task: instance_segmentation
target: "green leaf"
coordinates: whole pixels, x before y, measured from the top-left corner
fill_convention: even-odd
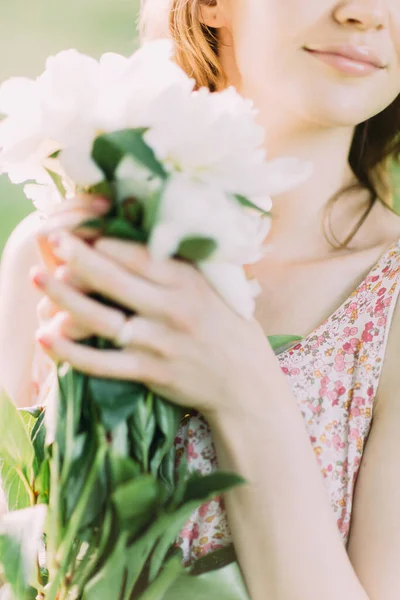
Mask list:
[[[120,532],[117,544],[101,570],[89,582],[84,589],[83,600],[109,600],[113,598],[118,599],[123,588],[126,562],[126,535]]]
[[[174,556],[166,562],[158,579],[140,596],[139,600],[163,600],[166,594],[172,585],[185,570],[181,562],[180,556]],[[192,600],[191,596],[186,596],[186,600],[189,598]]]
[[[166,174],[162,166],[155,156],[153,150],[143,141],[143,134],[144,130],[134,129],[126,129],[99,136],[95,141],[93,147],[92,156],[97,165],[102,169],[107,179],[111,181],[120,162],[124,156],[129,155],[142,164],[159,177],[165,178]]]
[[[34,583],[34,577],[36,568],[38,551],[45,524],[46,508],[43,504],[6,514],[0,521],[0,562],[2,563],[6,579],[11,586],[16,598],[23,600],[29,591],[30,585]]]
[[[65,199],[66,195],[66,190],[63,183],[62,178],[60,175],[49,169],[48,170],[45,166],[45,169],[51,178],[62,198]]]
[[[149,574],[149,580],[153,581],[157,575],[162,565],[168,551],[178,535],[195,510],[203,503],[231,489],[237,485],[245,483],[244,479],[236,474],[221,472],[216,472],[205,476],[201,476],[196,473],[189,479],[184,497],[185,504],[171,515],[165,516],[165,526],[161,538],[156,547],[152,555]]]
[[[43,410],[43,406],[34,406],[30,407],[26,407],[18,409],[20,413],[24,414],[25,413],[26,413],[33,417],[35,421],[39,417]]]
[[[205,501],[211,498],[227,491],[237,486],[246,484],[247,482],[244,478],[234,473],[226,472],[214,472],[207,475],[199,475],[195,471],[188,480],[183,500],[184,503],[194,501]]]
[[[144,204],[144,211],[145,209],[143,224],[144,229],[149,235],[152,230],[158,221],[158,217],[163,193],[163,188],[159,188],[150,195],[146,200]]]
[[[152,525],[143,533],[141,537],[137,538],[127,550],[127,575],[126,586],[123,600],[131,600],[131,596],[151,552],[155,544],[164,531],[176,518],[176,513],[171,514],[164,514],[155,519]]]
[[[133,411],[129,423],[130,430],[132,437],[134,458],[136,458],[143,467],[144,472],[147,472],[149,467],[150,449],[153,442],[156,426],[155,414],[153,408],[153,403],[154,395],[151,391],[144,389],[141,396],[131,400]]]
[[[122,523],[126,521],[147,513],[154,516],[154,509],[159,500],[160,494],[160,486],[158,482],[152,475],[146,474],[120,485],[113,494],[113,500],[118,514]]]
[[[11,400],[10,400],[3,391],[0,396],[1,433],[0,434],[0,456],[3,461],[9,463],[10,466],[15,466],[22,470],[31,470],[34,457],[34,449],[29,435],[29,431],[25,428],[23,420],[19,412]]]
[[[31,496],[28,491],[26,482],[24,475],[16,471],[15,468],[0,460],[0,468],[2,488],[3,488],[7,501],[7,506],[9,511],[13,511],[26,508],[31,506]]]
[[[158,473],[158,477],[163,483],[165,487],[167,493],[170,498],[174,491],[176,480],[176,472],[175,468],[176,458],[176,450],[175,446],[171,446],[162,461]]]
[[[114,184],[108,181],[103,181],[99,183],[91,186],[86,189],[86,193],[96,196],[100,196],[108,199],[112,201],[115,199],[116,190]]]
[[[201,237],[197,237],[193,236],[182,240],[176,254],[180,257],[193,262],[197,262],[206,260],[214,253],[218,246],[216,242],[213,238]]]
[[[33,503],[33,493],[30,487],[30,483],[33,478],[33,471],[34,449],[30,437],[30,431],[34,422],[34,417],[27,412],[22,414],[8,398],[4,393],[0,393],[0,410],[1,418],[0,441],[0,467],[9,510],[25,508]]]
[[[103,135],[98,137],[94,142],[92,152],[92,157],[95,162],[100,168],[109,182],[113,180],[115,172],[124,155],[124,154],[120,148],[114,144]]]
[[[180,422],[185,412],[182,408],[169,402],[156,394],[154,397],[154,411],[157,428],[157,438],[155,449],[153,453],[150,465],[153,475],[157,475],[158,470],[164,458],[170,449],[174,444],[175,439]]]
[[[41,463],[40,468],[38,474],[35,478],[34,485],[35,492],[37,495],[37,504],[49,504],[50,480],[50,469],[49,460],[47,459]]]
[[[31,434],[31,438],[33,445],[35,454],[34,465],[34,475],[37,476],[40,470],[41,465],[45,459],[45,446],[46,438],[45,415],[45,410],[43,410],[37,420],[32,430]]]
[[[108,221],[103,229],[103,235],[106,236],[113,237],[125,240],[128,240],[145,243],[147,240],[147,234],[142,230],[134,226],[126,220],[122,218],[115,218]]]
[[[198,576],[193,576],[186,573],[179,576],[167,590],[162,598],[162,600],[202,600],[214,600],[214,598],[220,600],[251,600],[246,588],[237,561],[227,566]]]
[[[24,426],[25,430],[31,438],[32,431],[39,415],[36,418],[32,412],[25,409],[17,409],[22,419]],[[36,410],[35,413],[36,415]]]
[[[73,462],[64,493],[65,510],[63,512],[63,517],[66,523],[73,517],[76,508],[81,499],[83,491],[86,488],[88,479],[93,476],[93,464],[96,460],[99,452],[94,435],[86,435],[81,458]],[[107,474],[108,470],[106,462],[104,461],[98,465],[96,478],[93,481],[82,518],[80,524],[82,530],[96,522],[96,520],[102,512],[107,499]]]
[[[267,215],[270,215],[270,212],[262,209],[257,205],[253,203],[249,199],[242,195],[238,194],[234,194],[234,196],[239,202],[242,206],[249,208],[257,209],[260,213]]]
[[[290,335],[277,335],[275,336],[268,336],[269,342],[276,355],[280,353],[291,347],[295,343],[300,341],[304,338],[298,336]]]
[[[143,385],[135,382],[114,380],[94,377],[89,377],[89,389],[94,402],[101,409],[102,421],[105,427],[111,430],[113,429],[135,412],[135,406],[136,398],[143,395],[145,389]]]
[[[195,561],[191,566],[190,573],[192,576],[196,576],[225,567],[237,560],[236,552],[233,543],[231,543],[223,547],[208,553]]]
[[[128,457],[122,457],[110,451],[109,456],[112,486],[115,489],[120,485],[129,481],[141,474],[140,468],[137,462]]]
[[[175,477],[174,488],[170,504],[167,510],[176,510],[176,508],[182,504],[184,495],[186,490],[187,482],[190,476],[189,466],[188,461],[186,455],[182,455],[178,468],[175,467]]]

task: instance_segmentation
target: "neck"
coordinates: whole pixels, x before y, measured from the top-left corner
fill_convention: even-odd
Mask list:
[[[259,122],[266,130],[266,140],[265,145],[269,159],[287,156],[292,156],[312,162],[314,167],[313,174],[306,182],[287,192],[273,198],[272,218],[273,222],[267,242],[273,252],[277,252],[281,256],[320,256],[334,252],[324,234],[324,225],[328,226],[327,215],[327,206],[330,199],[340,190],[356,181],[348,162],[348,158],[353,132],[351,128],[342,128],[300,127],[286,119],[284,123],[279,123],[278,118],[271,118],[271,111],[260,111]],[[347,191],[335,206],[330,217],[333,231],[340,241],[347,237],[367,207],[368,195],[363,189],[349,194]]]

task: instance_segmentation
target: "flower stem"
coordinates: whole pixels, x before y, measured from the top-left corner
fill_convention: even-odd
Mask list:
[[[93,465],[75,510],[67,528],[64,539],[57,553],[57,561],[59,568],[52,583],[46,600],[56,600],[60,584],[64,585],[65,578],[69,569],[69,561],[72,548],[86,510],[89,499],[93,490],[93,486],[97,478],[106,453],[106,446],[101,446],[98,450],[95,457]]]
[[[16,465],[15,469],[21,480],[29,496],[31,506],[34,506],[36,503],[36,501],[34,493],[22,470],[17,466]]]

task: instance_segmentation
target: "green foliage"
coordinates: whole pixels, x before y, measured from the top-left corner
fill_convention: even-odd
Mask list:
[[[32,588],[35,583],[35,573],[37,561],[39,543],[43,533],[46,514],[46,506],[39,505],[8,513],[0,521],[0,558],[6,578],[12,589],[17,600],[30,600],[35,598]]]
[[[85,588],[84,594],[82,600],[109,600],[113,598],[119,598],[124,583],[126,564],[126,534],[121,533],[114,549],[105,564]]]
[[[217,244],[214,239],[203,237],[193,237],[183,239],[178,249],[177,254],[184,259],[195,262],[204,261],[210,258],[217,248]]]
[[[269,342],[276,355],[289,348],[297,342],[301,341],[303,338],[299,336],[287,335],[278,335],[274,336],[268,336]]]
[[[96,163],[102,170],[107,180],[112,181],[114,178],[115,172],[123,157],[130,156],[141,165],[145,167],[156,176],[161,178],[165,178],[166,174],[160,163],[156,158],[151,148],[144,142],[143,137],[144,131],[137,129],[130,129],[109,133],[98,137],[95,141],[92,154],[93,158]]]
[[[33,504],[33,492],[31,486],[33,480],[34,448],[30,435],[33,426],[34,418],[28,414],[21,416],[15,406],[4,392],[0,392],[0,411],[2,422],[2,433],[0,437],[0,470],[9,509],[14,510],[25,508]],[[24,419],[26,424],[24,427]]]
[[[162,597],[162,600],[201,600],[214,600],[214,598],[220,600],[250,600],[237,561],[219,569],[217,569],[195,577],[188,573],[180,574],[173,582]]]

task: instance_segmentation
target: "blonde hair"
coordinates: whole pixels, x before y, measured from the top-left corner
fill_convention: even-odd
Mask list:
[[[201,23],[201,4],[214,4],[216,0],[141,0],[141,8],[139,18],[139,29],[140,41],[143,42],[162,37],[172,38],[174,45],[174,60],[190,77],[194,78],[198,87],[207,87],[212,91],[218,91],[227,86],[227,79],[218,56],[218,31]]]
[[[185,72],[197,82],[197,87],[207,86],[211,91],[219,91],[227,86],[227,79],[219,57],[218,30],[207,26],[201,20],[201,5],[214,5],[218,0],[141,0],[141,8],[138,25],[140,42],[165,37],[172,38],[174,45],[174,60]],[[383,111],[356,127],[349,158],[349,162],[357,180],[356,184],[343,188],[329,200],[327,214],[340,196],[355,189],[364,188],[370,191],[371,204],[354,228],[343,242],[339,242],[331,230],[331,234],[340,249],[346,247],[367,217],[376,201],[380,201],[390,210],[394,211],[394,182],[390,175],[391,165],[400,163],[400,95],[396,100]]]

